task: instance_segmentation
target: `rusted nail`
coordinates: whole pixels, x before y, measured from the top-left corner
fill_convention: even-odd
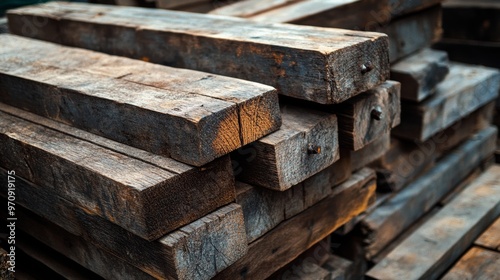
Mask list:
[[[321,152],[321,147],[319,146],[315,146],[311,144],[308,145],[307,153],[310,154],[320,154]]]
[[[372,109],[371,113],[371,117],[376,120],[379,121],[382,119],[383,114],[382,110],[380,106],[376,106],[376,107]]]
[[[364,74],[370,72],[373,68],[372,64],[369,62],[364,64],[361,67],[361,73]]]

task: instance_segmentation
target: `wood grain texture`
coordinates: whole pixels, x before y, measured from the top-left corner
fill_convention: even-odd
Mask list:
[[[41,28],[36,28],[26,36],[113,54],[146,59],[151,62],[240,78],[273,86],[282,94],[325,104],[338,103],[369,89],[389,77],[388,46],[388,38],[384,34],[291,25],[258,23],[236,18],[169,11],[128,7],[111,7],[70,3],[49,3],[9,11],[9,21],[15,34],[23,34],[24,23],[36,18],[48,22]],[[362,70],[364,64],[370,71]]]
[[[158,154],[165,155],[186,163],[199,166],[213,160],[278,129],[281,124],[276,91],[267,86],[225,77],[187,70],[181,70],[130,59],[107,55],[85,50],[70,48],[11,35],[2,35],[1,39],[5,40],[0,49],[2,66],[0,78],[2,82],[0,100],[9,104],[61,122],[69,124],[126,144]]]
[[[359,150],[379,138],[384,134],[388,133],[391,129],[399,124],[401,111],[400,102],[400,97],[401,83],[393,81],[386,81],[380,85],[364,93],[350,99],[335,107],[334,111],[338,114],[340,144],[345,148],[355,151]]]
[[[214,279],[264,279],[294,259],[306,250],[330,234],[337,228],[350,219],[362,212],[374,201],[375,183],[375,174],[373,170],[364,169],[352,176],[349,180],[338,187],[327,198],[291,219],[284,222],[257,240],[250,244],[248,253],[234,264],[217,275]]]
[[[391,141],[390,132],[386,132],[372,143],[368,145],[357,151],[350,151],[351,163],[351,169],[354,171],[358,170],[370,164],[381,157],[390,149],[390,145]]]
[[[500,253],[474,246],[470,249],[460,259],[441,279],[446,280],[473,279],[481,280],[496,279],[500,278],[500,272],[497,267],[500,267]]]
[[[396,63],[391,66],[391,79],[399,82],[403,85],[401,89],[401,98],[407,100],[418,102],[435,93],[435,86],[445,78],[449,71],[449,63],[447,53],[442,51],[433,50],[426,48]]]
[[[376,279],[400,279],[404,277],[408,279],[435,279],[439,276],[464,253],[476,237],[500,215],[500,167],[493,166],[470,185],[460,194],[413,233],[371,269],[367,272],[367,276]]]
[[[257,14],[283,6],[296,2],[301,0],[245,0],[239,1],[220,7],[214,9],[209,12],[211,14],[227,16],[242,17],[250,17]]]
[[[476,245],[500,252],[500,218],[498,218],[486,231],[481,234],[481,235],[475,242]]]
[[[434,167],[414,181],[369,214],[361,221],[360,226],[363,233],[366,253],[366,259],[370,260],[392,240],[436,204],[477,166],[487,157],[491,155],[495,148],[495,141],[497,130],[494,126],[479,132],[440,160]]]
[[[236,261],[246,253],[247,242],[244,230],[243,212],[238,204],[229,204],[185,226],[154,241],[148,241],[129,233],[118,226],[95,215],[88,209],[82,208],[57,195],[56,191],[35,185],[17,176],[16,183],[17,203],[56,224],[72,234],[82,237],[102,250],[109,252],[126,262],[131,264],[154,277],[176,279],[209,279],[217,273]],[[2,177],[6,177],[7,171],[1,168]],[[6,197],[6,190],[0,194]]]
[[[152,240],[195,220],[235,200],[234,183],[230,162],[227,156],[201,168],[193,168],[168,159],[145,154],[154,160],[149,162],[139,157],[144,153],[122,152],[128,148],[118,145],[113,148],[113,142],[104,140],[98,136],[86,138],[86,133],[66,134],[76,130],[68,127],[58,131],[0,111],[0,136],[2,143],[0,147],[0,166],[8,169],[36,184],[54,190],[72,202],[146,239]],[[48,120],[40,122],[52,123],[55,127],[62,126]],[[29,116],[26,112],[23,117]]]
[[[393,130],[393,135],[405,139],[424,141],[471,113],[480,107],[495,99],[498,95],[500,84],[500,76],[498,71],[491,68],[454,63],[450,65],[450,72],[446,79],[438,85],[435,95],[428,99],[418,104],[406,102],[402,102],[402,109],[401,124]]]
[[[281,110],[283,123],[280,129],[231,154],[234,166],[235,160],[238,167],[237,179],[250,184],[280,191],[284,191],[303,181],[334,163],[339,158],[337,117],[333,114],[312,110],[291,105],[284,105]]]

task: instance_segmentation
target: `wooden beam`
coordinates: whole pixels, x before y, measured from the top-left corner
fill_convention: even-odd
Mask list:
[[[229,157],[221,158],[201,168],[193,168],[168,159],[142,152],[137,152],[133,149],[46,119],[40,121],[62,129],[48,128],[22,118],[38,119],[31,114],[25,113],[20,117],[9,114],[19,110],[14,109],[8,114],[0,111],[0,139],[2,139],[0,165],[9,170],[15,170],[16,174],[23,177],[36,184],[53,190],[57,187],[58,194],[97,215],[113,222],[145,239],[152,240],[193,221],[235,200],[234,181]],[[147,158],[155,158],[148,162]],[[145,154],[145,159],[140,157]]]
[[[500,278],[500,272],[497,267],[500,267],[500,253],[474,246],[463,256],[460,259],[441,279],[444,280],[448,280],[463,279],[467,277],[471,279],[496,279]]]
[[[328,197],[309,209],[286,221],[249,245],[248,253],[234,264],[217,275],[214,279],[264,279],[294,259],[306,250],[330,234],[337,228],[366,209],[374,201],[375,183],[375,175],[373,171],[368,169],[362,169],[349,180],[335,189]]]
[[[213,9],[208,13],[210,14],[227,16],[240,17],[250,17],[257,14],[280,7],[293,3],[301,0],[244,0],[242,1],[238,1],[234,3]]]
[[[376,279],[399,279],[403,277],[410,279],[435,279],[448,269],[467,249],[478,235],[500,215],[500,167],[493,166],[470,185],[460,194],[413,233],[371,269],[367,272],[366,276]]]
[[[436,87],[446,76],[449,72],[448,59],[447,53],[442,51],[433,50],[426,48],[396,63],[391,66],[391,79],[398,81],[403,85],[401,89],[401,98],[407,100],[419,102],[435,93]]]
[[[205,164],[261,137],[280,128],[280,117],[276,92],[271,87],[215,75],[171,68],[139,61],[61,46],[11,35],[0,35],[5,43],[0,46],[1,61],[0,74],[0,101],[126,144],[197,166]]]
[[[280,129],[232,153],[233,166],[236,166],[235,171],[238,180],[253,185],[280,191],[284,191],[314,175],[334,163],[339,158],[337,117],[332,114],[291,105],[284,105],[281,109],[283,122]]]
[[[208,279],[227,267],[245,254],[247,247],[247,242],[244,230],[243,212],[238,204],[229,204],[189,224],[154,241],[148,241],[129,233],[120,227],[91,213],[89,209],[83,208],[59,196],[56,191],[32,184],[20,177],[16,177],[16,202],[26,208],[49,220],[72,234],[82,237],[102,250],[109,252],[126,262],[131,264],[154,277],[182,279]],[[7,170],[0,169],[3,178],[7,177]],[[0,194],[6,198],[7,189]]]
[[[401,83],[392,81],[386,81],[380,85],[364,93],[350,99],[335,107],[334,111],[338,113],[339,125],[339,137],[342,147],[357,151],[378,139],[400,123],[400,115],[401,111],[400,104],[400,97]]]
[[[358,170],[370,164],[384,155],[389,150],[391,141],[390,132],[387,132],[381,136],[376,140],[372,143],[357,151],[350,151],[351,163],[351,169],[354,171]]]
[[[498,218],[474,243],[479,246],[500,252],[500,218]]]
[[[500,72],[491,68],[454,63],[450,65],[450,72],[444,81],[438,85],[435,95],[428,99],[420,103],[402,102],[402,109],[401,124],[392,131],[393,135],[404,139],[424,141],[468,115],[477,109],[493,100],[498,96],[500,85]]]
[[[235,77],[262,83],[276,87],[281,94],[325,104],[339,103],[376,85],[388,78],[389,74],[388,49],[388,38],[385,34],[290,25],[257,23],[242,19],[171,11],[128,7],[108,7],[94,4],[62,3],[51,3],[11,10],[8,15],[13,34],[23,34],[23,27],[34,18],[48,22],[41,28],[33,27],[33,32],[24,35],[68,45],[81,47],[108,53],[146,59],[151,62]],[[92,18],[92,22],[87,22],[87,18]],[[327,37],[329,43],[324,43]]]
[[[360,227],[363,233],[366,253],[366,259],[370,260],[376,255],[397,236],[436,204],[477,166],[487,157],[491,155],[495,148],[495,141],[497,130],[494,126],[479,132],[439,161],[434,167],[400,191],[365,217],[360,223]]]

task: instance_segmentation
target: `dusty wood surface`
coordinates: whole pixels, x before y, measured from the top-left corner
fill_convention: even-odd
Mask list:
[[[186,163],[199,166],[253,141],[279,128],[280,116],[275,89],[267,86],[240,80],[187,70],[181,70],[136,60],[102,54],[90,51],[59,46],[54,44],[10,35],[2,35],[0,79],[4,82],[0,88],[2,101],[9,104],[89,131],[132,146],[171,157]]]
[[[401,98],[407,100],[418,102],[435,93],[435,86],[445,78],[449,71],[448,61],[448,57],[446,52],[434,50],[426,48],[396,63],[391,66],[391,79],[398,81],[403,85],[401,88]]]
[[[204,15],[164,10],[129,7],[111,7],[70,3],[49,3],[31,7],[12,10],[9,14],[9,21],[15,34],[23,34],[23,22],[36,18],[49,22],[42,28],[33,27],[35,31],[23,35],[74,46],[136,58],[144,58],[151,62],[240,78],[247,80],[259,82],[276,87],[281,94],[326,104],[339,103],[378,84],[389,77],[388,38],[384,34],[291,25],[256,23],[241,19],[211,15]],[[87,18],[92,18],[92,22],[87,22]]]
[[[59,197],[55,191],[31,184],[18,176],[16,180],[17,190],[17,203],[56,224],[72,234],[83,237],[89,242],[131,264],[154,277],[182,279],[208,279],[233,263],[246,253],[247,242],[244,230],[243,213],[240,206],[236,204],[225,206],[155,241],[148,241],[129,233],[112,223],[90,213],[88,209],[83,209],[63,198]],[[2,170],[2,177],[6,177],[6,170]],[[6,189],[1,195],[6,197]]]
[[[401,124],[393,130],[393,135],[406,139],[424,141],[471,113],[480,107],[495,99],[498,95],[500,84],[500,75],[498,71],[491,68],[454,63],[450,67],[450,72],[444,81],[438,85],[435,95],[424,101],[418,104],[406,102],[402,102],[402,109]]]
[[[495,141],[497,129],[492,126],[480,132],[454,150],[449,154],[441,159],[434,167],[411,183],[372,212],[370,213],[361,221],[360,226],[363,233],[366,253],[366,257],[369,261],[392,240],[435,205],[443,197],[451,190],[487,157],[493,153],[495,146]]]
[[[441,279],[446,280],[473,279],[483,280],[494,279],[500,279],[500,272],[498,268],[500,267],[500,253],[474,246],[464,255],[460,259]]]
[[[342,146],[349,149],[356,151],[373,142],[384,134],[388,133],[391,129],[400,123],[400,115],[401,111],[400,104],[400,97],[401,83],[392,81],[386,81],[380,85],[364,93],[350,99],[335,107],[334,111],[338,114],[339,130],[339,139]]]
[[[337,117],[332,114],[291,105],[284,105],[281,110],[283,122],[280,129],[232,153],[233,164],[237,166],[235,171],[238,180],[253,185],[280,191],[286,190],[333,164],[339,158]]]
[[[470,185],[460,194],[413,233],[371,269],[367,272],[367,276],[376,279],[399,279],[403,277],[409,279],[434,279],[439,276],[464,253],[474,240],[486,228],[500,215],[500,167],[493,166]]]
[[[351,169],[354,171],[358,170],[368,165],[381,157],[390,149],[390,145],[391,141],[390,133],[389,131],[380,136],[380,137],[370,144],[357,151],[350,151],[351,163]]]
[[[250,244],[248,253],[234,264],[216,276],[215,279],[264,279],[290,262],[310,247],[330,234],[337,228],[366,209],[374,201],[375,183],[375,175],[373,170],[364,169],[352,176],[349,180],[338,187],[328,197],[309,209],[284,222],[265,235]]]
[[[57,190],[58,194],[96,215],[103,217],[148,240],[156,239],[166,233],[195,220],[235,200],[234,183],[229,157],[222,158],[200,169],[172,164],[168,169],[115,150],[106,148],[90,140],[85,139],[85,135],[71,136],[63,132],[54,130],[8,114],[0,112],[0,138],[2,139],[0,165],[36,184],[53,190]],[[164,164],[169,162],[158,158]]]
[[[476,245],[500,252],[500,217],[482,234],[481,235],[475,242]]]

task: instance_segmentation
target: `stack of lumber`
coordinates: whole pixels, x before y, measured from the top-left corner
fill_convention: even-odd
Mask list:
[[[23,236],[28,236],[24,252],[51,267],[60,267],[41,254],[37,244],[42,243],[69,259],[105,278],[234,279],[242,278],[263,279],[272,275],[372,205],[375,200],[376,172],[365,166],[376,158],[367,155],[389,146],[390,130],[400,123],[400,83],[389,80],[389,45],[387,36],[379,33],[257,22],[236,18],[129,7],[60,3],[49,3],[11,10],[8,15],[10,32],[17,35],[2,35],[0,51],[0,116],[3,123],[0,167],[4,175],[15,169],[18,195],[16,213]]]

